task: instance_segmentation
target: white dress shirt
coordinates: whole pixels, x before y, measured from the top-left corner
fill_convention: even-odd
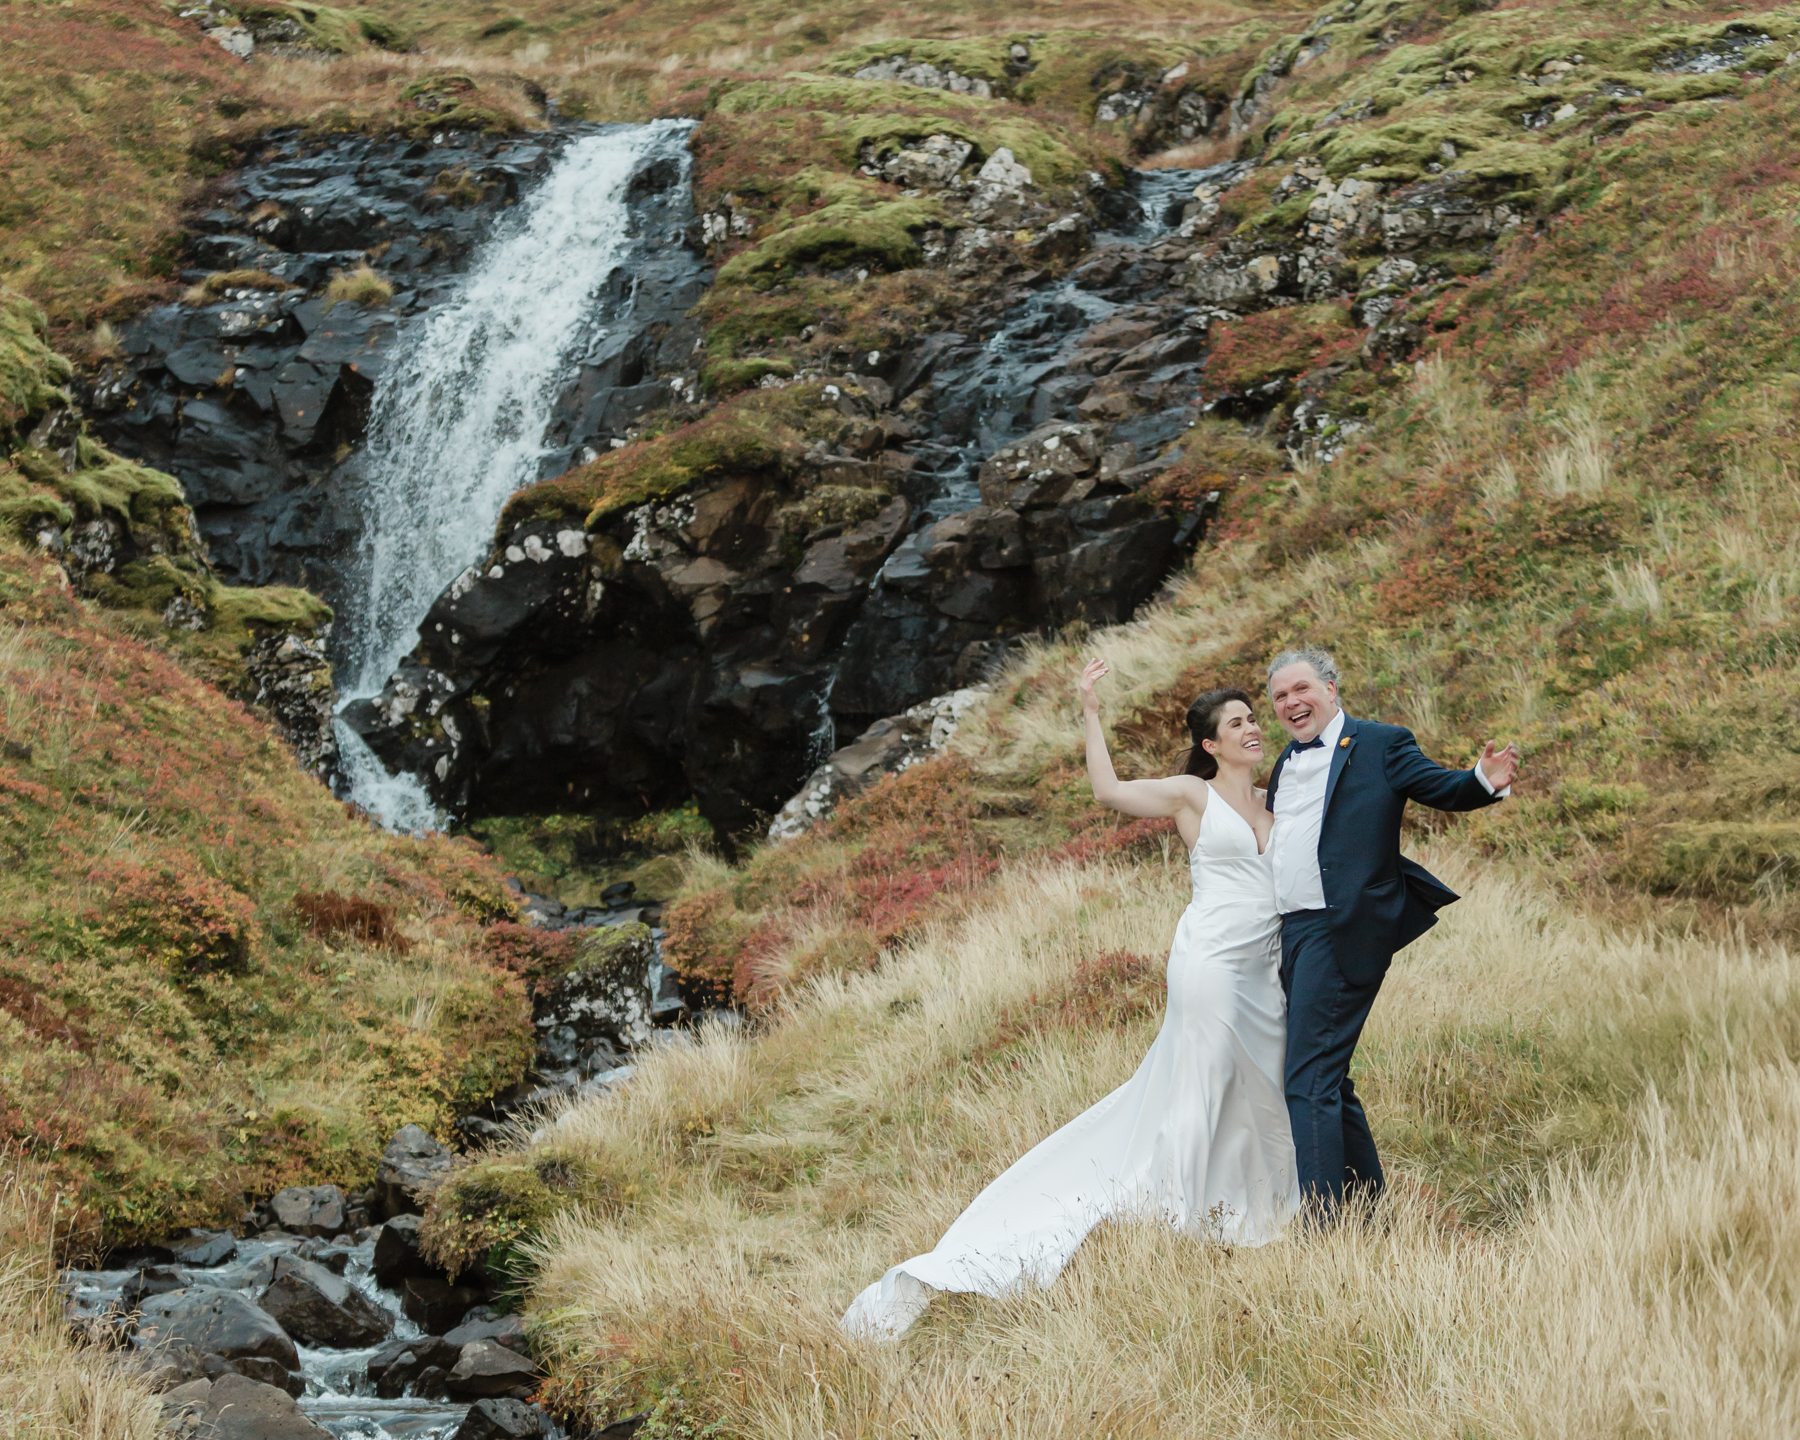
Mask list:
[[[1320,734],[1324,746],[1293,753],[1282,768],[1274,806],[1274,821],[1270,843],[1278,909],[1282,913],[1326,909],[1318,853],[1332,753],[1344,729],[1345,716],[1341,709]]]
[[[1331,762],[1346,722],[1341,709],[1319,734],[1324,745],[1295,752],[1282,769],[1274,806],[1274,822],[1270,843],[1278,909],[1283,914],[1327,908],[1318,855]],[[1477,779],[1490,795],[1509,796],[1511,788],[1497,792],[1478,764],[1473,768]]]

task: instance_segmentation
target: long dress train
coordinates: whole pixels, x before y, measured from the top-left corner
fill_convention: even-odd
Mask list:
[[[1158,1035],[1132,1079],[1044,1140],[985,1188],[931,1251],[895,1266],[856,1297],[840,1323],[847,1332],[877,1339],[898,1337],[924,1312],[933,1291],[968,1291],[999,1297],[1025,1284],[1050,1285],[1094,1226],[1110,1216],[1154,1217],[1196,1237],[1236,1245],[1261,1245],[1276,1234],[1300,1205],[1294,1151],[1284,1096],[1285,1006],[1279,982],[1280,932],[1270,857],[1259,852],[1252,826],[1215,792],[1208,801],[1190,863],[1194,894],[1178,925],[1169,958],[1167,1011]]]

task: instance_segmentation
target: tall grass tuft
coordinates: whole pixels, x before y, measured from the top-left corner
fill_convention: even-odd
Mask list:
[[[0,1433],[12,1440],[154,1440],[161,1432],[159,1403],[120,1365],[117,1353],[75,1343],[63,1318],[54,1251],[56,1196],[17,1163],[0,1168]]]

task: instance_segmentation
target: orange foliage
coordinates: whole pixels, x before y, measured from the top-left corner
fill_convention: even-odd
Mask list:
[[[297,892],[294,902],[296,910],[307,927],[322,935],[353,938],[403,955],[411,950],[411,943],[398,929],[395,923],[393,907],[358,897],[351,897],[329,891],[316,893]]]

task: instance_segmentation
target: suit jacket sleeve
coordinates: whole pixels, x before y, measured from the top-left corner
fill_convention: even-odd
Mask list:
[[[1424,756],[1413,735],[1402,728],[1394,742],[1389,746],[1384,760],[1386,779],[1394,791],[1418,803],[1444,811],[1469,811],[1495,803],[1500,797],[1490,794],[1471,770],[1452,770],[1437,764]]]

